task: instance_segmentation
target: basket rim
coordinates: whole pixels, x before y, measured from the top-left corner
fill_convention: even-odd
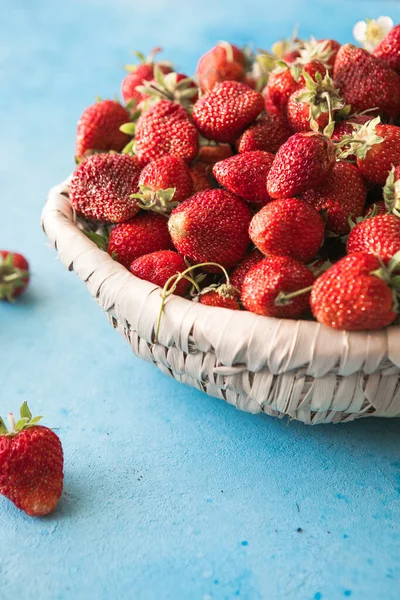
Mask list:
[[[204,325],[209,321],[214,324],[220,320],[226,326],[224,332],[234,344],[238,343],[238,331],[241,338],[241,342],[248,352],[260,350],[268,343],[266,336],[267,332],[274,332],[275,341],[287,350],[295,344],[300,330],[303,331],[302,342],[307,338],[317,345],[311,349],[311,354],[316,350],[322,359],[329,357],[330,367],[335,363],[344,375],[360,370],[354,364],[354,355],[380,356],[381,363],[388,359],[395,367],[400,368],[400,325],[394,325],[382,330],[351,332],[331,329],[315,321],[298,320],[259,316],[247,311],[235,311],[230,309],[211,307],[176,296],[170,296],[165,307],[165,313],[176,323],[191,313]],[[104,270],[111,269],[123,279],[124,291],[127,286],[144,299],[152,295],[153,301],[148,304],[149,322],[153,321],[153,331],[158,315],[157,304],[154,300],[155,295],[159,295],[160,288],[131,274],[128,269],[117,263],[105,252],[101,250],[79,229],[74,221],[74,213],[68,199],[68,190],[71,176],[61,183],[51,188],[42,212],[42,227],[56,249],[68,226],[79,246],[76,250],[69,246],[67,256],[61,257],[63,263],[71,270],[75,270],[74,262],[84,253],[90,254],[90,261],[94,270],[100,267]],[[234,359],[226,361],[221,357],[221,365],[235,365]],[[164,345],[169,345],[161,330],[159,342]],[[217,355],[217,344],[211,343]],[[152,344],[153,340],[148,336],[147,342]],[[329,368],[323,374],[333,370]],[[298,365],[291,368],[298,369]],[[306,359],[302,362],[307,365]],[[77,273],[82,280],[82,275]]]

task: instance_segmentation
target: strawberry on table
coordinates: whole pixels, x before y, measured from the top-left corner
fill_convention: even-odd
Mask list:
[[[29,273],[29,265],[24,256],[18,253],[5,250],[0,250],[0,300],[7,300],[11,302],[17,297],[24,292],[29,283],[30,276]]]
[[[168,213],[178,204],[189,197],[192,194],[193,186],[191,174],[186,162],[182,158],[171,155],[166,155],[149,163],[141,172],[139,180],[139,186],[140,192],[132,196],[138,200],[140,208],[150,210],[161,213]]]
[[[392,214],[381,214],[364,220],[356,225],[350,233],[347,242],[347,253],[350,254],[362,251],[372,253],[380,257],[384,262],[388,262],[400,249],[400,218]]]
[[[234,81],[225,81],[215,85],[211,91],[203,95],[195,104],[193,108],[193,120],[202,136],[209,140],[234,143],[248,125],[253,122],[264,109],[264,100],[261,94],[253,90],[247,85]]]
[[[168,221],[164,216],[151,212],[140,214],[133,218],[123,223],[117,225],[111,230],[108,242],[108,253],[127,268],[131,265],[132,261],[141,256],[162,250],[167,250],[172,248],[172,243],[170,235],[168,231]]]
[[[131,140],[130,136],[120,131],[120,126],[130,121],[130,116],[128,112],[119,102],[112,100],[103,100],[92,105],[85,109],[78,122],[75,157],[78,161],[91,151],[105,151],[114,150],[118,152],[122,150],[126,144]]]
[[[163,287],[171,277],[186,270],[188,266],[181,255],[171,250],[162,250],[143,255],[135,259],[131,264],[129,268],[132,274],[141,279],[146,280],[158,286]],[[190,284],[189,279],[181,278],[174,289],[174,295],[184,296],[189,290]]]
[[[198,193],[176,207],[172,212],[168,224],[173,243],[176,249],[193,263],[214,262],[230,269],[237,264],[244,255],[249,243],[248,229],[251,218],[251,211],[245,202],[239,197],[227,191],[220,189],[213,189]],[[212,267],[205,267],[207,271],[214,272],[219,270]]]
[[[10,430],[6,428],[4,421],[0,418],[0,493],[9,499],[20,509],[31,516],[43,516],[54,511],[61,496],[63,487],[63,450],[58,436],[50,429],[37,424],[42,417],[33,418],[26,402],[22,405],[20,412],[20,419],[16,424],[13,414],[9,414]]]
[[[210,91],[217,83],[228,80],[231,81],[244,81],[246,73],[246,58],[243,52],[236,46],[227,42],[222,41],[200,58],[197,67],[197,77],[201,90],[204,92]]]
[[[291,131],[280,118],[270,114],[266,114],[260,118],[246,129],[236,142],[236,147],[240,153],[254,151],[258,150],[268,152],[275,154],[283,143],[292,135]]]
[[[339,88],[342,96],[347,104],[350,104],[353,112],[359,113],[369,109],[376,108],[379,114],[389,118],[400,116],[400,76],[383,62],[365,50],[354,46],[350,44],[346,44],[339,49],[334,66],[334,85]]]
[[[293,258],[286,256],[272,256],[266,258],[251,268],[246,275],[242,287],[241,300],[246,309],[259,315],[281,318],[297,318],[306,311],[309,306],[309,293],[305,292],[287,301],[281,299],[284,294],[296,292],[312,285],[314,277],[311,271],[302,263]]]
[[[252,219],[249,230],[250,238],[257,248],[267,256],[271,254],[285,256],[290,256],[304,262],[308,262],[314,258],[323,242],[324,238],[324,223],[322,218],[314,207],[297,198],[286,198],[274,201],[263,207]]]
[[[364,330],[384,328],[392,323],[397,316],[394,299],[393,290],[385,280],[377,274],[382,271],[381,261],[376,255],[365,252],[357,252],[343,258],[332,266],[315,281],[311,294],[311,308],[314,316],[320,323],[336,329],[347,330]],[[389,272],[386,277],[390,280]]]
[[[90,156],[81,162],[75,171],[70,184],[69,198],[72,205],[77,212],[83,215],[88,219],[116,223],[122,222],[134,216],[139,210],[138,203],[130,196],[138,191],[138,184],[141,168],[136,157],[120,154],[99,154]]]
[[[162,100],[145,112],[137,121],[135,142],[136,146],[136,153],[142,165],[169,154],[180,157],[188,161],[194,159],[198,153],[198,133],[194,124],[185,109],[178,104],[167,100]]]
[[[267,180],[267,191],[272,198],[278,198],[291,197],[302,193],[321,184],[333,169],[335,162],[335,148],[333,143],[324,135],[314,132],[302,132],[292,135],[279,149],[269,172]]]
[[[236,194],[251,204],[257,206],[262,207],[272,199],[267,192],[266,186],[267,176],[274,159],[274,155],[268,152],[258,151],[241,153],[216,163],[213,168],[213,172],[216,179],[223,187]]]

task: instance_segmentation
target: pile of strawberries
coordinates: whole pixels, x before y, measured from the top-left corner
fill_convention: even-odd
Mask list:
[[[170,63],[156,60],[157,48],[147,59],[139,53],[141,64],[128,66],[129,73],[122,82],[123,104],[115,100],[101,100],[86,109],[79,120],[76,145],[77,166],[70,184],[70,201],[87,235],[136,276],[164,288],[164,295],[174,293],[204,304],[281,318],[311,318],[336,329],[358,330],[384,328],[397,319],[400,282],[400,32],[399,24],[371,52],[351,44],[341,45],[333,39],[303,41],[297,38],[276,44],[273,52],[250,52],[223,41],[200,58],[194,79],[174,71]]]

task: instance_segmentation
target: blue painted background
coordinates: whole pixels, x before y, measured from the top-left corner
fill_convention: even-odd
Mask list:
[[[76,276],[63,270],[39,229],[39,214],[48,189],[72,170],[76,120],[97,94],[107,98],[117,91],[132,49],[148,50],[162,44],[178,67],[192,72],[198,56],[219,39],[268,47],[277,37],[290,35],[294,24],[301,24],[301,35],[332,36],[342,41],[351,40],[351,27],[357,19],[387,14],[400,22],[400,3],[327,0],[316,2],[288,0],[283,5],[270,1],[69,0],[0,0],[0,246],[23,251],[31,261],[33,276],[29,293],[16,306],[0,305],[0,408],[3,416],[27,399],[36,413],[47,415],[44,424],[58,427],[65,451],[65,493],[55,515],[34,521],[0,498],[0,596],[2,600],[111,600],[123,598],[139,600],[274,600],[399,599],[400,575],[400,421],[366,420],[349,425],[308,428],[300,424],[240,413],[224,403],[178,384],[134,357],[125,343],[111,328]]]

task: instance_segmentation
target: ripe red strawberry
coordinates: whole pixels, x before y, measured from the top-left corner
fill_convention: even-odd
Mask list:
[[[193,189],[193,193],[196,193],[204,191],[213,187],[212,183],[212,179],[210,165],[201,161],[197,161],[189,168],[192,180]]]
[[[231,268],[241,260],[249,244],[248,229],[251,218],[250,209],[242,199],[231,193],[221,189],[213,189],[198,193],[176,207],[172,212],[169,221],[169,229],[174,245],[178,251],[194,263],[215,262],[227,268]],[[219,272],[217,267],[205,267],[206,272]]]
[[[217,162],[223,160],[232,156],[233,152],[231,146],[228,144],[213,144],[200,146],[199,151],[199,155],[198,159],[204,163],[211,165],[213,165]]]
[[[295,198],[287,198],[273,201],[255,214],[250,224],[249,233],[251,239],[258,249],[266,255],[290,256],[304,262],[308,262],[314,258],[323,242],[324,238],[324,221],[314,208],[302,200]]]
[[[372,183],[384,185],[392,165],[396,166],[400,164],[400,127],[392,125],[376,124],[376,135],[384,140],[380,143],[374,143],[367,152],[363,158],[358,158],[357,163],[360,170],[364,177]]]
[[[188,161],[194,159],[198,153],[198,133],[187,112],[177,103],[166,100],[162,100],[145,112],[138,120],[136,127],[136,136],[135,141],[137,155],[142,165],[168,154],[180,157]]]
[[[183,257],[179,254],[171,250],[162,250],[141,256],[133,261],[130,266],[130,270],[132,274],[141,279],[146,280],[153,284],[163,287],[172,276],[185,271],[188,267]],[[187,279],[181,278],[178,283],[174,291],[174,295],[184,296],[190,287],[190,283]]]
[[[288,301],[281,301],[282,294],[295,292],[312,285],[314,278],[312,273],[305,265],[291,257],[283,256],[271,256],[263,260],[251,268],[248,272],[243,283],[241,298],[243,304],[246,309],[259,315],[281,318],[296,318],[306,311],[309,305],[309,294],[305,293]]]
[[[246,58],[243,52],[235,46],[226,42],[221,42],[200,58],[197,67],[197,77],[201,90],[204,92],[210,91],[218,83],[224,81],[243,81],[245,77]]]
[[[69,198],[72,205],[78,213],[82,214],[88,219],[117,223],[125,221],[135,215],[139,210],[138,203],[129,196],[138,191],[138,181],[141,169],[136,157],[120,154],[96,154],[88,157],[77,167],[71,180]]]
[[[198,295],[198,301],[202,304],[209,306],[225,308],[233,310],[240,310],[240,306],[238,301],[237,292],[231,285],[223,284],[213,288],[206,288]]]
[[[393,322],[397,315],[394,309],[392,290],[386,282],[374,273],[382,267],[377,256],[362,251],[343,258],[332,266],[315,281],[311,294],[311,306],[313,314],[318,321],[329,327],[342,330],[360,330],[381,329]]]
[[[139,207],[161,213],[169,213],[178,204],[189,197],[192,193],[193,189],[192,177],[189,168],[183,159],[172,155],[166,155],[150,163],[142,170],[139,180],[139,185],[140,193],[133,195],[139,202]]]
[[[150,212],[140,214],[130,220],[116,226],[111,230],[108,243],[108,253],[112,256],[120,263],[128,268],[135,259],[146,254],[172,248],[172,244],[168,229],[168,222],[166,217]]]
[[[11,302],[25,290],[29,282],[29,266],[24,256],[20,254],[4,250],[0,250],[0,300],[7,300]]]
[[[287,120],[292,130],[296,132],[314,130],[323,130],[332,120],[338,111],[344,107],[344,103],[339,94],[339,90],[334,87],[332,80],[327,73],[323,79],[321,73],[316,73],[314,81],[308,74],[304,75],[306,81],[304,86],[300,87],[290,95],[287,106]]]
[[[183,73],[169,72],[164,76],[162,69],[155,65],[154,70],[155,78],[136,88],[138,92],[142,94],[142,101],[139,108],[146,110],[153,104],[161,100],[168,100],[176,102],[188,110],[194,102],[198,99],[198,88],[196,84],[193,80]]]
[[[302,198],[311,204],[318,210],[325,210],[327,214],[327,229],[338,235],[344,235],[349,232],[350,228],[348,221],[350,216],[355,217],[362,215],[367,195],[367,190],[359,169],[355,166],[349,163],[341,161],[335,163],[332,171],[328,176],[323,184],[317,187],[304,192]]]
[[[377,108],[379,113],[387,117],[397,117],[400,113],[400,77],[389,67],[379,59],[370,54],[366,50],[354,46],[350,44],[346,44],[339,49],[334,66],[334,78],[335,86],[339,88],[346,103],[350,104],[353,112],[362,112],[368,109]]]
[[[236,194],[251,204],[257,206],[261,207],[268,203],[271,199],[266,190],[266,184],[267,176],[274,159],[274,155],[268,152],[258,151],[253,151],[235,155],[215,164],[213,168],[213,172],[216,179],[223,187]]]
[[[230,279],[231,285],[235,288],[241,293],[243,282],[246,275],[252,266],[258,263],[266,257],[256,248],[248,253],[240,262],[234,269],[230,275]]]
[[[388,262],[400,249],[400,219],[396,216],[388,213],[369,218],[357,224],[352,230],[349,235],[346,248],[349,255],[355,252],[366,252],[378,255],[383,261]]]
[[[249,124],[253,122],[264,109],[264,100],[261,94],[253,90],[246,85],[235,81],[225,81],[215,85],[212,90],[201,97],[193,107],[193,119],[200,133],[207,139],[222,142],[229,142],[234,143],[237,138]]]
[[[118,152],[122,150],[126,144],[131,140],[130,136],[120,131],[120,126],[130,121],[130,116],[127,110],[120,104],[116,101],[110,100],[103,100],[92,105],[85,109],[78,122],[75,154],[77,159],[83,158],[91,150],[102,151],[114,150]]]
[[[342,138],[355,135],[357,130],[357,125],[363,125],[371,121],[371,116],[365,115],[355,115],[355,116],[336,122],[331,138],[332,141],[337,142],[341,141]],[[356,161],[356,155],[347,155],[347,160],[354,162]],[[343,150],[348,149],[348,146],[343,146]]]
[[[248,127],[235,143],[239,153],[259,150],[269,152],[275,154],[283,143],[293,134],[280,118],[269,114],[267,114]]]
[[[25,402],[20,411],[21,419],[15,424],[14,416],[10,413],[9,417],[11,428],[9,432],[0,417],[0,493],[9,499],[19,508],[30,516],[43,516],[54,511],[61,496],[63,487],[63,452],[60,440],[54,432],[46,427],[37,425],[41,417],[34,418]]]
[[[335,163],[335,147],[329,139],[321,134],[310,132],[293,134],[283,145],[277,153],[267,178],[267,191],[272,198],[281,198],[295,196],[321,184],[332,170]]]
[[[293,66],[288,66],[283,63],[278,65],[270,75],[266,89],[266,105],[267,111],[271,112],[273,106],[283,118],[286,118],[286,112],[288,100],[291,94],[298,88],[305,84],[305,80],[302,71],[308,74],[314,80],[317,72],[324,76],[326,72],[326,67],[318,61],[314,61],[304,65],[301,65],[296,62]]]
[[[397,25],[391,30],[389,32],[381,43],[377,46],[373,52],[374,56],[378,58],[394,70],[398,72],[400,71],[400,25]]]
[[[379,215],[388,213],[388,210],[383,199],[379,201],[374,203],[374,204],[367,206],[363,214],[363,215],[367,217]],[[372,214],[374,211],[374,215]]]
[[[143,94],[137,90],[137,87],[143,85],[144,83],[152,80],[154,76],[154,68],[156,64],[164,74],[171,72],[171,64],[164,62],[155,62],[154,59],[156,54],[161,51],[161,48],[155,48],[149,55],[147,58],[140,53],[135,53],[140,59],[141,63],[137,65],[127,65],[126,69],[131,72],[122,81],[121,92],[125,103],[129,103],[131,100],[135,100],[138,105],[143,99]]]

